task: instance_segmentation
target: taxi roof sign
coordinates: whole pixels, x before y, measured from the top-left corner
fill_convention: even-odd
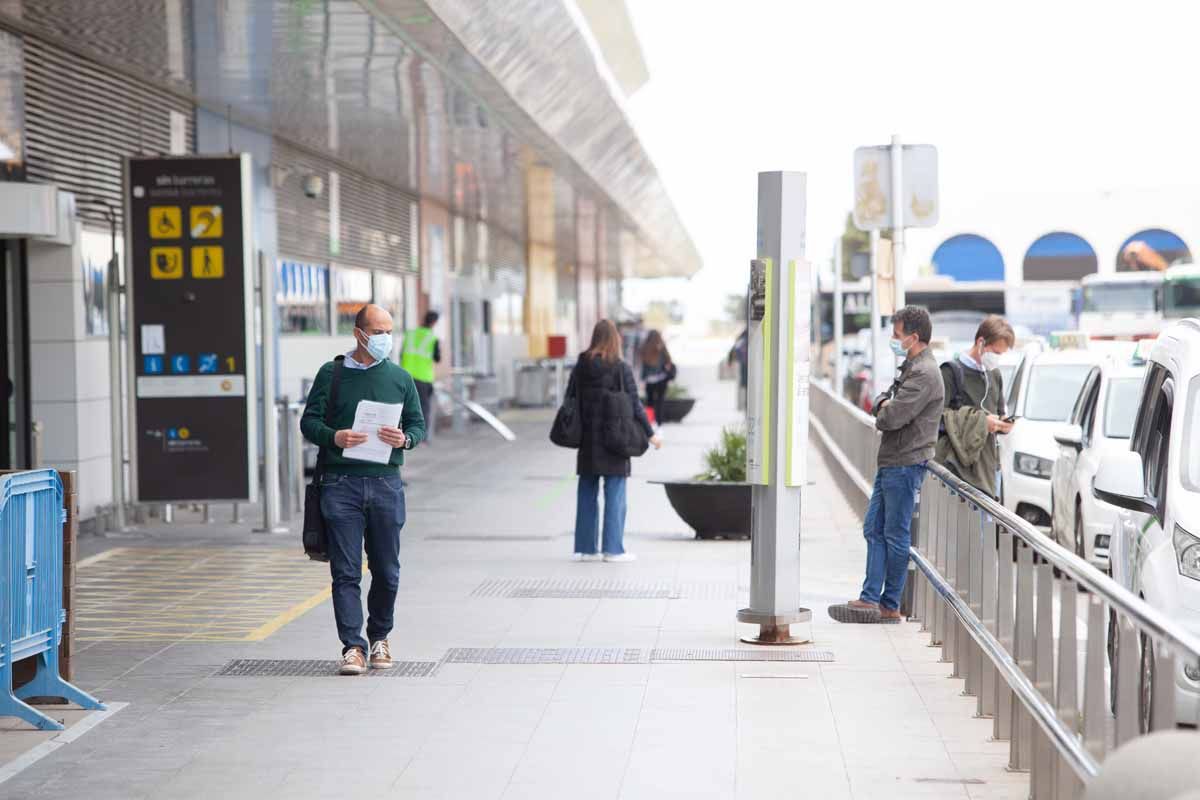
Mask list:
[[[1088,349],[1089,343],[1089,337],[1085,332],[1079,331],[1058,331],[1050,333],[1050,345],[1052,349],[1062,350],[1073,349]]]
[[[1157,339],[1142,339],[1138,341],[1131,359],[1132,364],[1139,365],[1147,363],[1154,345]]]

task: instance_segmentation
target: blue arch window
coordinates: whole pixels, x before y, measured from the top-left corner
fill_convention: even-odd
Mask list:
[[[1075,234],[1060,231],[1046,234],[1038,238],[1027,250],[1023,263],[1023,276],[1026,281],[1049,280],[1076,280],[1098,271],[1098,257],[1093,247],[1083,238]]]
[[[1116,266],[1119,271],[1131,271],[1151,269],[1162,269],[1175,263],[1192,263],[1192,256],[1188,247],[1181,237],[1170,231],[1159,228],[1151,228],[1139,231],[1126,239],[1116,255]]]
[[[1003,259],[1000,252],[990,240],[974,234],[961,234],[952,237],[943,242],[935,251],[932,259],[935,272],[939,275],[953,278],[957,281],[1003,281],[1005,276]]]

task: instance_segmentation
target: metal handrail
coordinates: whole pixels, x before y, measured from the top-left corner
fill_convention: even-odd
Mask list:
[[[953,587],[942,577],[933,564],[914,548],[910,554],[917,567],[954,612],[966,630],[985,652],[1013,691],[1030,711],[1033,718],[1066,758],[1069,765],[1079,778],[1086,781],[1099,773],[1099,765],[1077,737],[1062,724],[1052,703],[1043,696],[997,638],[990,633]]]
[[[1117,611],[1128,617],[1154,638],[1195,659],[1200,659],[1200,638],[1188,632],[1096,568],[1039,531],[1032,525],[939,464],[930,461],[926,468],[952,490],[992,517],[994,521],[1021,539],[1049,564],[1100,597]]]

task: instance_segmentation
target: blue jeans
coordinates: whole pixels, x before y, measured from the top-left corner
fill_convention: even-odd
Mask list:
[[[597,554],[599,527],[599,509],[598,498],[601,476],[591,475],[580,475],[578,479],[575,533],[575,553]],[[607,555],[618,555],[624,553],[623,539],[627,505],[626,500],[626,478],[622,476],[604,476],[604,496],[603,553]]]
[[[393,627],[395,603],[399,584],[399,536],[406,519],[404,491],[400,476],[371,477],[325,474],[321,480],[321,509],[327,528],[334,615],[344,652],[353,646],[368,650],[368,643],[386,639]],[[363,617],[361,596],[362,560],[365,545],[372,582],[367,598],[368,616],[366,628],[367,640],[362,637]]]
[[[899,467],[882,467],[878,469],[864,525],[864,534],[867,544],[866,574],[860,597],[863,602],[878,603],[883,609],[898,610],[905,582],[911,542],[911,524],[916,495],[926,472],[923,464]]]

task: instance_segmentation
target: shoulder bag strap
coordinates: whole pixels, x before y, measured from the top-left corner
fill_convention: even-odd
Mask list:
[[[334,366],[324,420],[325,427],[331,427],[337,400],[342,373],[344,366],[344,356],[340,355],[334,359]],[[318,451],[316,466],[314,470],[313,481],[318,482],[324,470],[325,447],[321,447]]]

